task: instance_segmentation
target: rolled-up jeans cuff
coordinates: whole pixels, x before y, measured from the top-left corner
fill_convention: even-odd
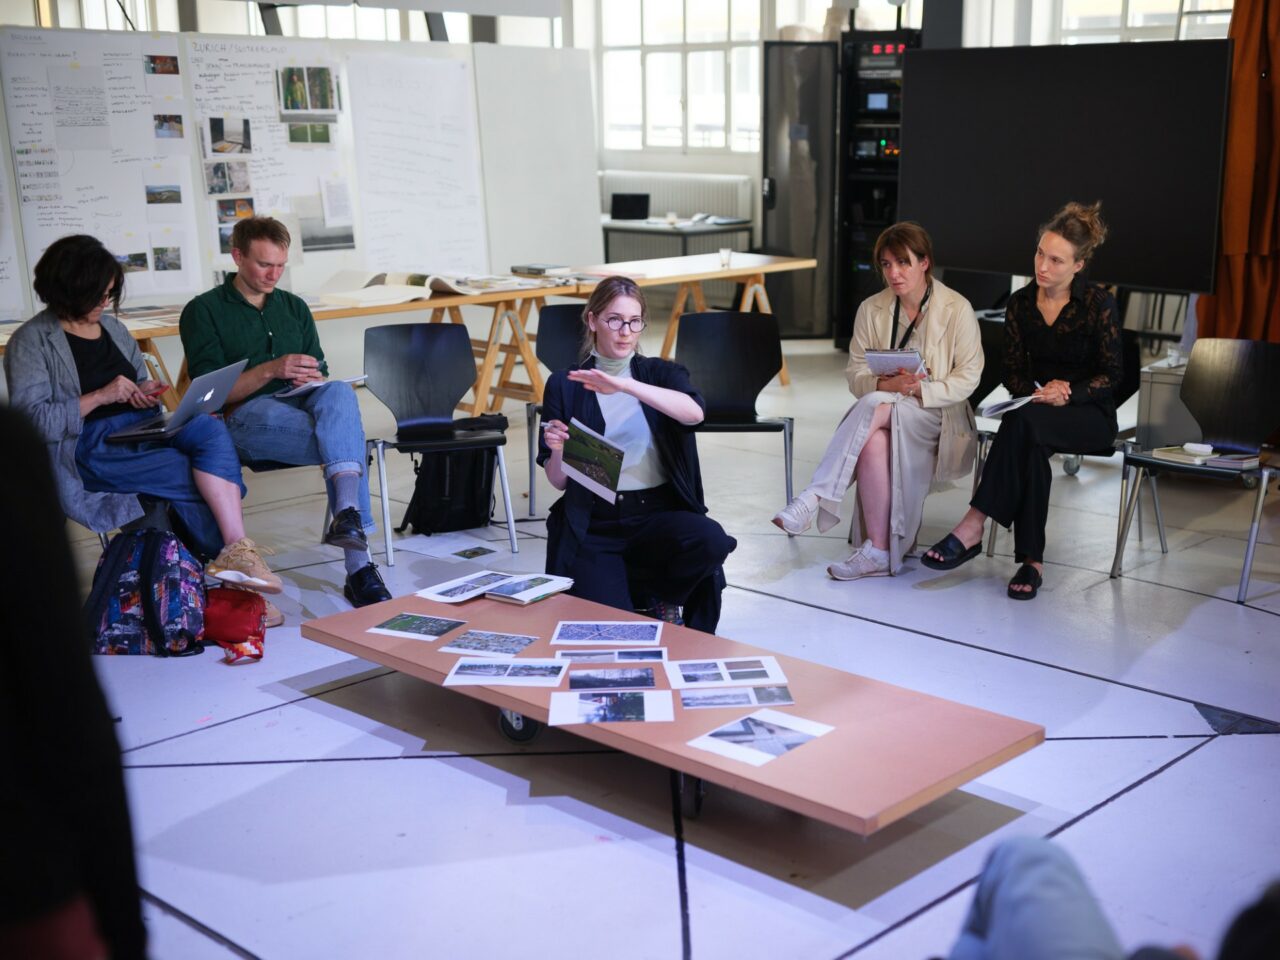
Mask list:
[[[337,474],[345,472],[350,472],[359,475],[363,475],[363,466],[359,461],[353,460],[339,460],[325,464],[323,468],[325,479],[331,479]]]

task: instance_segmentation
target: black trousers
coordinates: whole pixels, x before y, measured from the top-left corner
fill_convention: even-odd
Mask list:
[[[1042,562],[1044,553],[1046,525],[1052,475],[1049,457],[1055,453],[1092,453],[1108,447],[1114,442],[1116,431],[1114,412],[1095,404],[1055,406],[1031,403],[1005,415],[991,447],[978,488],[970,504],[1005,527],[1013,526],[1015,537],[1015,559],[1019,562]]]
[[[571,595],[629,611],[657,600],[683,605],[683,619],[689,627],[713,634],[718,623],[724,579],[722,563],[738,544],[718,523],[705,515],[683,509],[670,486],[620,492],[615,505],[596,500],[587,533],[579,548],[571,574],[575,582]]]

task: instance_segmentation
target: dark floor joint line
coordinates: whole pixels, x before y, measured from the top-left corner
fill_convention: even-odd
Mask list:
[[[518,757],[616,755],[622,752],[614,749],[533,751],[500,751],[464,754],[454,753],[383,756],[370,756],[266,759],[262,760],[249,760],[124,764],[126,770],[152,770],[171,769],[321,764],[367,762],[484,759]]]
[[[122,755],[134,752],[197,733],[302,702],[362,683],[382,678],[394,672],[391,668],[387,668],[371,676],[363,676],[346,683],[328,687],[320,694],[308,694],[255,710],[245,714],[208,724],[122,750]]]
[[[838,956],[833,960],[844,960],[853,956],[955,896],[976,883],[979,877],[975,876],[965,881],[911,913],[895,922],[844,953]]]
[[[982,646],[978,644],[921,630],[847,611],[836,609],[762,590],[730,583],[729,587],[775,600],[795,604],[839,616],[885,627],[921,637],[966,647],[993,655],[1015,660],[1119,687],[1192,705],[1198,708],[1203,706],[1190,698],[1056,664],[1015,653]],[[1210,707],[1225,712],[1230,712],[1224,708]]]
[[[252,953],[178,908],[149,892],[144,889],[140,889],[141,897],[166,913],[210,939],[224,946],[243,960],[263,960],[256,954]]]
[[[682,960],[692,960],[691,931],[683,825],[681,773],[672,769],[669,773],[673,823],[673,834],[675,845],[679,900],[681,920]]]

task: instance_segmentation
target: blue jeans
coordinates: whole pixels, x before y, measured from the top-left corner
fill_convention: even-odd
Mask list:
[[[197,415],[170,441],[147,441],[139,443],[111,443],[105,437],[133,423],[156,415],[153,410],[123,412],[109,417],[84,422],[76,448],[76,462],[87,491],[145,495],[169,502],[187,529],[196,551],[209,556],[217,555],[223,545],[221,533],[191,474],[194,469],[236,483],[244,497],[240,461],[224,423],[209,415]]]
[[[369,494],[364,433],[357,399],[351,385],[333,381],[297,397],[279,398],[268,395],[252,398],[225,416],[226,425],[241,460],[245,462],[268,461],[299,465],[323,464],[329,503],[334,504],[333,475],[342,472],[356,472],[360,475],[358,508],[365,531],[375,530]]]
[[[994,848],[981,874],[974,900],[959,937],[950,954],[950,960],[1121,960],[1125,954],[1074,861],[1059,847],[1041,838],[1021,837],[1002,842]]]

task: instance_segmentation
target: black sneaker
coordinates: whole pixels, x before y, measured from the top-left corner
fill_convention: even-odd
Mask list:
[[[378,571],[377,565],[371,562],[365,566],[347,576],[344,588],[344,595],[353,607],[360,607],[391,599],[391,595],[387,589]]]
[[[338,512],[332,519],[324,538],[324,543],[345,549],[358,550],[367,550],[368,542],[358,510],[352,506]]]

